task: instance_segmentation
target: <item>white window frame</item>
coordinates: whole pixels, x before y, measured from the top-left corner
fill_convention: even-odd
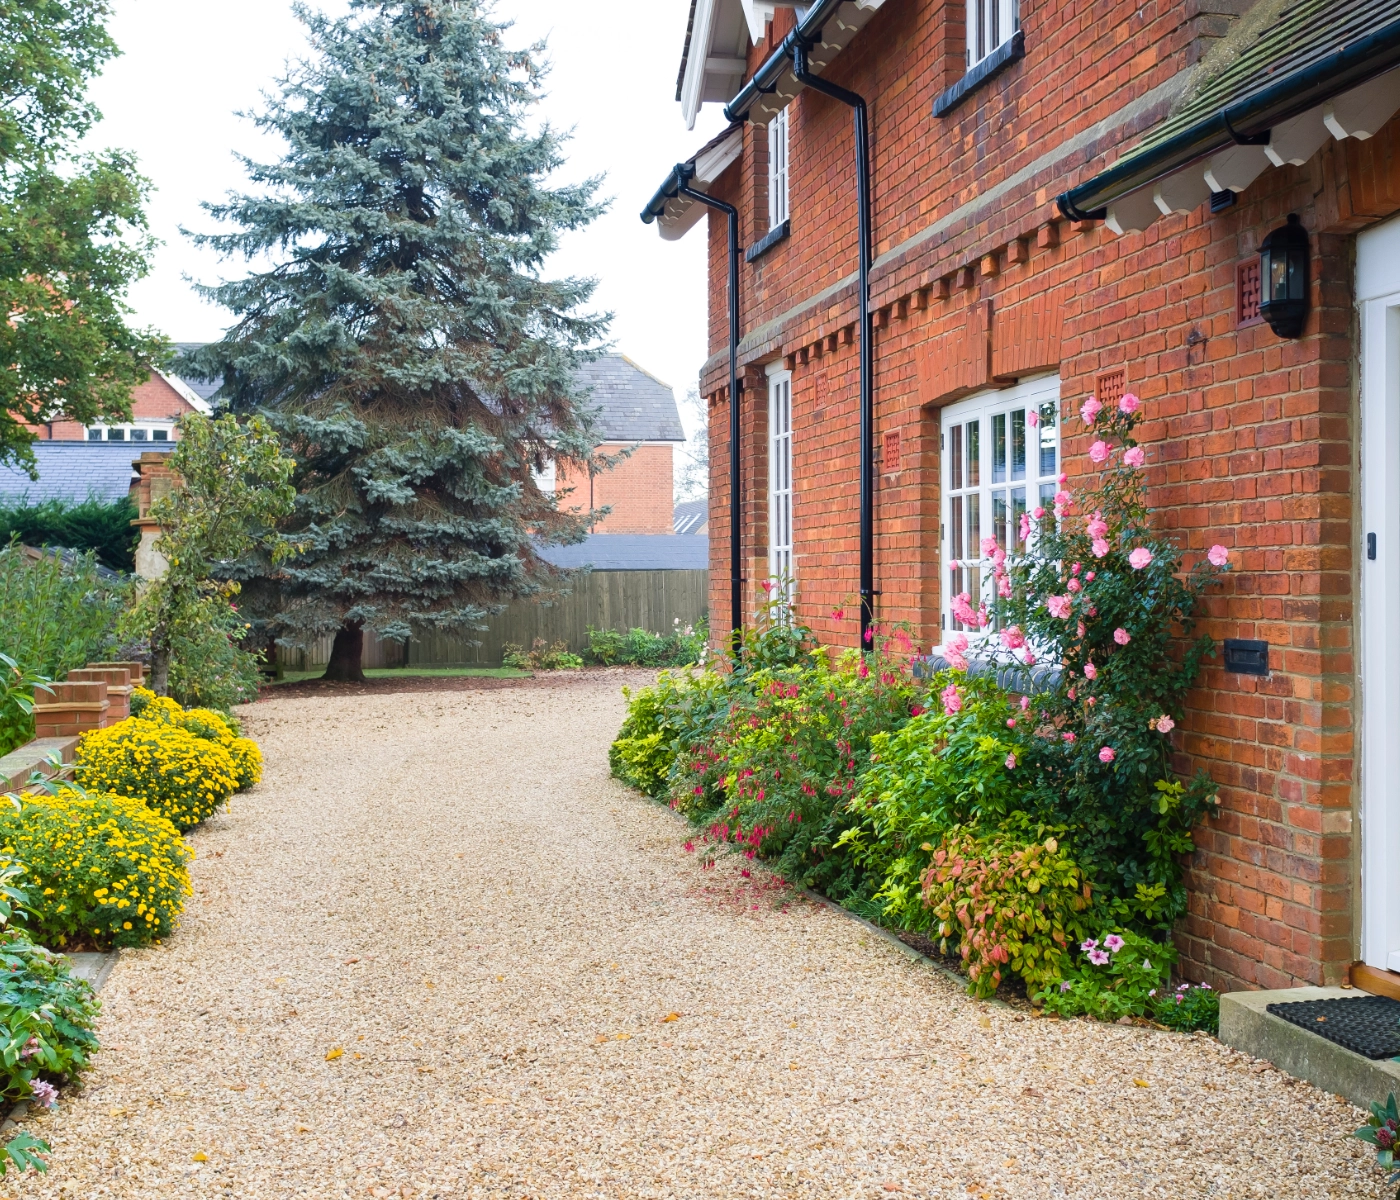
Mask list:
[[[92,442],[101,441],[120,440],[126,442],[168,444],[175,440],[175,423],[167,421],[138,421],[131,423],[120,423],[111,425],[100,423],[87,427],[87,440]],[[113,428],[122,431],[123,437],[119,439],[110,439],[110,432]],[[159,439],[152,436],[157,432],[162,432],[165,436]],[[138,431],[145,436],[134,438],[133,433]],[[93,437],[93,432],[97,432],[101,436]]]
[[[795,563],[793,529],[792,376],[790,370],[770,370],[768,378],[768,429],[769,577],[783,593],[775,592],[774,598],[785,598],[788,603],[792,603],[795,577]]]
[[[769,230],[776,228],[789,218],[789,107],[784,107],[768,125],[768,186]]]
[[[967,65],[969,70],[991,54],[1011,38],[1019,27],[1019,0],[967,0],[966,19]]]
[[[1040,506],[1051,508],[1061,466],[1060,382],[1057,373],[1024,380],[1009,388],[982,392],[940,410],[940,511],[942,552],[940,640],[959,630],[974,640],[979,631],[960,626],[951,614],[952,597],[966,591],[975,607],[981,601],[991,607],[995,591],[990,561],[981,556],[981,538],[995,536],[1010,558],[1025,548],[1019,540],[1019,513]],[[1018,470],[1014,458],[1018,427],[1023,438],[1024,465]],[[1027,414],[1034,409],[1038,424],[1030,426]]]

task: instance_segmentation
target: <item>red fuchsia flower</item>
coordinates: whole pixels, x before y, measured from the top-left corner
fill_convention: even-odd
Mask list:
[[[1142,467],[1145,461],[1145,451],[1140,447],[1135,446],[1128,449],[1124,452],[1123,459],[1126,465],[1134,468],[1138,468]]]
[[[689,853],[693,853],[695,849],[694,843],[691,841],[687,841],[684,845],[685,852]]]
[[[1229,550],[1222,545],[1217,544],[1212,546],[1208,553],[1207,557],[1211,564],[1217,567],[1222,567],[1227,564],[1229,556]]]
[[[1094,423],[1103,407],[1096,397],[1091,395],[1081,407],[1080,414],[1085,424],[1090,425]]]
[[[1152,555],[1150,551],[1143,547],[1138,547],[1129,554],[1129,563],[1135,569],[1144,569],[1152,560]]]
[[[1102,558],[1108,553],[1111,547],[1109,542],[1101,538],[1093,540],[1091,544],[1091,551],[1096,558]]]
[[[1099,750],[1098,755],[1099,760],[1105,764],[1113,762],[1116,757],[1115,751],[1110,747],[1106,745]]]
[[[775,585],[770,581],[760,581],[759,587],[766,593],[770,593]]]
[[[1141,403],[1138,397],[1132,393],[1125,393],[1120,399],[1118,405],[1120,412],[1126,415],[1131,415],[1137,411]]]
[[[1123,627],[1117,627],[1113,634],[1113,640],[1120,645],[1127,645],[1131,640],[1131,636]]]
[[[844,620],[845,615],[844,613],[844,609],[839,607],[832,610],[832,618],[837,621]]]
[[[882,672],[880,676],[881,682],[887,686],[893,685],[897,678],[893,672]]]
[[[1164,714],[1156,719],[1155,723],[1155,727],[1158,732],[1165,734],[1170,733],[1175,726],[1174,720],[1168,715]]]
[[[741,877],[746,878],[751,878],[751,871],[746,868],[740,870]]]
[[[1072,744],[1075,740],[1075,734],[1071,731],[1067,731],[1062,734],[1063,741],[1067,744]]]
[[[918,704],[911,705],[910,713],[911,717],[916,717],[922,715],[925,710],[922,706]]]
[[[1084,674],[1087,679],[1092,680],[1096,678],[1098,673],[1098,669],[1094,663],[1091,661],[1085,664],[1084,670]]]
[[[1112,455],[1112,449],[1107,443],[1102,440],[1096,440],[1090,447],[1089,454],[1092,461],[1097,464],[1105,462]]]
[[[753,860],[756,854],[756,850],[750,849],[744,852],[745,858],[749,860]]]
[[[952,716],[958,713],[963,707],[963,700],[955,684],[950,684],[939,694],[946,716]]]
[[[1012,625],[1000,631],[1000,638],[1004,647],[1010,650],[1018,649],[1024,646],[1026,641],[1023,631],[1017,625]]]
[[[1071,612],[1071,598],[1067,596],[1059,596],[1051,595],[1046,598],[1046,606],[1052,616],[1061,619],[1069,619]]]
[[[1013,769],[1017,766],[1015,754],[1013,753],[1007,756],[1005,760],[1005,767],[1009,770]]]

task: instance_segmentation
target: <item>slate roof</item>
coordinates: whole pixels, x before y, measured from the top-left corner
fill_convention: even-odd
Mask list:
[[[685,442],[685,436],[672,388],[622,354],[609,354],[582,367],[579,373],[579,384],[591,389],[590,404],[599,409],[599,428],[606,441],[630,443],[649,441]]]
[[[1259,92],[1283,78],[1312,66],[1328,55],[1396,21],[1396,0],[1260,0],[1202,61],[1169,116],[1146,137],[1138,150],[1159,144],[1208,117]]]
[[[131,463],[143,452],[175,449],[174,443],[129,442],[44,441],[33,442],[32,447],[39,469],[39,480],[33,481],[21,470],[10,465],[0,466],[0,503],[12,506],[23,503],[36,504],[53,499],[81,502],[91,498],[110,504],[126,497],[135,474]]]
[[[708,523],[708,497],[697,500],[684,502],[675,505],[673,514],[674,532],[679,535],[694,535]]]
[[[540,556],[556,566],[570,568],[588,565],[599,571],[642,570],[708,570],[708,536],[592,534],[582,543],[565,546],[547,546],[539,549]]]

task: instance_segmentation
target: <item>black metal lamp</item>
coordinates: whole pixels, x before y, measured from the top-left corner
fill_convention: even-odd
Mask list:
[[[1309,283],[1309,253],[1308,236],[1297,214],[1289,214],[1286,225],[1268,233],[1261,246],[1260,299],[1259,313],[1278,337],[1293,338],[1301,335],[1307,315]]]

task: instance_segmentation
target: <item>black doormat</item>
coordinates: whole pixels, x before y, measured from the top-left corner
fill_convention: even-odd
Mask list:
[[[1367,996],[1268,1004],[1268,1012],[1370,1059],[1377,1060],[1400,1056],[1400,1002],[1387,997]]]

